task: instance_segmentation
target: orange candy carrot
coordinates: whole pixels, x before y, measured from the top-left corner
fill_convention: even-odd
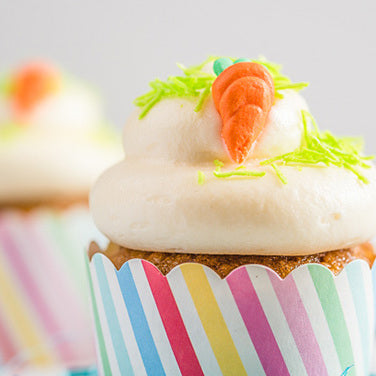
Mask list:
[[[49,66],[35,63],[28,65],[16,73],[16,74],[13,84],[12,91],[14,98],[15,111],[21,114],[25,114],[30,110],[41,100],[54,91],[55,91],[58,85],[58,77],[56,72]]]
[[[212,95],[217,109],[222,118],[223,124],[221,133],[231,158],[235,163],[242,163],[248,155],[252,145],[261,133],[265,126],[267,118],[274,100],[274,82],[269,72],[261,64],[249,62],[241,62],[230,66],[221,73],[214,82],[212,86]]]

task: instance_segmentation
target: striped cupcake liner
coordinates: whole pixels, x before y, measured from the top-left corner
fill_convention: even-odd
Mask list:
[[[376,340],[376,267],[373,267],[372,270],[373,291],[375,310],[375,317],[374,315],[375,321],[375,342]],[[370,242],[374,248],[375,251],[376,249],[376,238],[373,238]],[[373,373],[376,373],[376,356],[374,361],[375,365],[373,368],[375,372]]]
[[[366,262],[359,260],[349,263],[337,277],[326,268],[317,264],[304,265],[295,270],[282,280],[274,271],[259,265],[252,265],[240,267],[223,280],[208,267],[198,264],[183,264],[172,270],[167,276],[163,276],[155,266],[145,260],[133,259],[124,264],[120,270],[116,270],[109,259],[99,253],[94,255],[88,267],[91,278],[91,289],[97,337],[97,349],[100,356],[100,369],[103,375],[210,375],[325,376],[355,375],[368,376],[373,344],[373,298],[371,273]]]
[[[95,363],[95,346],[89,300],[89,289],[85,269],[85,244],[93,237],[98,238],[86,207],[76,207],[65,211],[41,210],[36,209],[30,212],[10,210],[0,212],[0,367],[20,367],[32,364],[46,365],[58,363],[67,366],[87,366]]]

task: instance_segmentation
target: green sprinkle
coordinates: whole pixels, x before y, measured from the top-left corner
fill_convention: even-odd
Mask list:
[[[283,98],[283,94],[279,91],[290,89],[298,91],[309,85],[306,82],[294,83],[286,76],[281,73],[282,66],[268,61],[264,57],[257,60],[252,60],[245,58],[236,59],[228,57],[209,56],[205,61],[195,66],[187,67],[181,64],[176,65],[181,69],[183,74],[179,76],[170,76],[164,81],[157,79],[149,83],[151,90],[135,99],[134,104],[142,109],[138,118],[142,119],[160,101],[167,98],[187,98],[196,99],[197,102],[194,110],[197,112],[201,110],[205,101],[210,94],[212,85],[216,78],[216,74],[220,74],[227,67],[236,62],[251,61],[261,64],[268,69],[273,78],[275,86],[275,98]],[[213,68],[214,72],[210,73],[203,71],[204,66],[214,61]]]
[[[140,119],[142,119],[151,109],[156,103],[160,101],[162,97],[162,93],[160,92],[159,92],[154,96],[156,97],[151,98],[150,101],[147,102],[143,108],[139,116]]]
[[[205,174],[201,171],[199,169],[198,174],[198,183],[199,185],[203,185],[205,182]]]
[[[369,181],[365,176],[361,174],[352,166],[346,163],[342,166],[349,170],[357,176],[359,180],[361,180],[363,183],[368,184],[369,182]]]
[[[271,165],[275,172],[282,182],[286,179],[281,175],[277,165],[302,166],[313,166],[317,167],[324,166],[334,166],[346,169],[350,171],[361,181],[367,184],[368,180],[360,171],[361,168],[369,168],[372,166],[366,162],[373,158],[369,156],[365,156],[361,155],[363,144],[362,140],[358,138],[344,137],[336,137],[328,131],[320,131],[316,122],[312,115],[306,110],[301,111],[303,127],[302,145],[292,152],[280,155],[260,162],[260,165]]]
[[[283,184],[287,184],[287,180],[283,174],[282,173],[278,166],[275,163],[271,163],[271,166],[274,170],[277,176]]]
[[[194,110],[195,112],[199,112],[201,109],[203,105],[203,104],[208,96],[209,96],[211,87],[209,86],[208,86],[200,93],[199,98],[197,104]]]
[[[220,171],[221,169],[224,165],[225,164],[221,161],[216,159],[215,161],[214,159],[214,163],[216,167],[216,171]]]
[[[275,90],[277,91],[289,89],[297,90],[301,90],[308,86],[310,84],[306,82],[301,82],[299,83],[289,83],[277,85],[275,85]]]
[[[210,56],[201,64],[187,68],[181,64],[177,65],[183,72],[184,76],[171,76],[165,81],[157,79],[149,83],[151,90],[147,93],[138,97],[134,102],[136,106],[141,107],[141,111],[139,117],[141,120],[150,110],[154,106],[163,99],[176,97],[185,98],[198,98],[198,101],[194,111],[199,111],[208,96],[209,96],[212,84],[216,77],[214,74],[205,72],[202,69],[209,63],[217,59],[217,56]]]
[[[302,113],[303,121],[305,121],[307,124],[307,117],[311,122],[312,126],[314,127],[314,131],[317,133],[319,133],[319,129],[316,121],[313,116],[310,112],[306,110],[302,110],[301,113]],[[335,140],[335,138],[333,135],[333,140]],[[325,132],[329,133],[328,131]]]
[[[215,166],[219,167],[223,167],[224,165],[225,164],[221,161],[217,159],[215,160],[214,161]]]
[[[203,74],[204,75],[208,74],[207,73],[202,71],[203,68],[208,64],[214,61],[220,57],[211,55],[201,63],[197,65],[186,68],[183,64],[178,63],[177,66],[183,71],[185,75],[190,76]]]
[[[214,160],[214,164],[216,167],[214,171],[213,170],[213,175],[218,178],[240,177],[246,177],[250,178],[255,177],[261,177],[265,175],[265,172],[260,172],[245,170],[245,166],[241,165],[236,168],[234,169],[236,170],[226,172],[222,172],[221,169],[224,165],[223,161],[218,160]]]
[[[213,70],[216,75],[217,76],[218,76],[227,68],[233,64],[233,62],[230,58],[226,57],[222,57],[214,61],[213,66]]]
[[[275,97],[280,99],[283,98],[283,94],[278,91],[282,90],[291,89],[297,91],[301,90],[308,86],[307,82],[292,83],[292,81],[286,76],[282,74],[282,66],[278,64],[268,61],[265,57],[261,57],[256,60],[252,60],[252,61],[260,64],[267,68],[272,76],[274,82],[275,88]]]
[[[245,170],[237,170],[226,172],[221,172],[214,170],[213,173],[214,176],[218,178],[225,178],[237,176],[246,177],[261,177],[265,176],[265,172],[260,172]]]

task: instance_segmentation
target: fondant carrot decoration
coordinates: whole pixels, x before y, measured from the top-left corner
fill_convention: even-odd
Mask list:
[[[50,66],[39,63],[35,63],[26,66],[17,72],[13,81],[11,90],[13,95],[15,110],[19,115],[24,115],[30,110],[41,100],[57,89],[58,85],[58,75]]]
[[[221,134],[232,160],[237,163],[241,163],[246,159],[253,144],[255,142],[265,126],[268,115],[274,100],[274,83],[272,77],[266,68],[260,64],[246,61],[236,62],[232,65],[227,64],[227,60],[217,63],[214,68],[219,74],[212,86],[212,94],[216,108],[221,116],[223,122]],[[221,72],[218,71],[218,66],[222,66],[230,65]]]

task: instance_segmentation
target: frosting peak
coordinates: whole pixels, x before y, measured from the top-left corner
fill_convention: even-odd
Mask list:
[[[215,158],[227,163],[231,163],[228,153],[221,137],[222,120],[214,106],[213,100],[210,96],[200,112],[194,112],[195,103],[188,99],[172,98],[161,101],[151,109],[146,117],[139,119],[140,110],[136,110],[127,121],[123,131],[123,143],[126,156],[132,158],[141,158],[160,159],[166,161],[196,164],[202,162],[212,163]],[[249,158],[268,158],[292,151],[300,145],[303,132],[301,109],[307,109],[307,104],[301,95],[291,90],[285,90],[283,98],[277,99],[269,114],[264,131],[250,153]]]

